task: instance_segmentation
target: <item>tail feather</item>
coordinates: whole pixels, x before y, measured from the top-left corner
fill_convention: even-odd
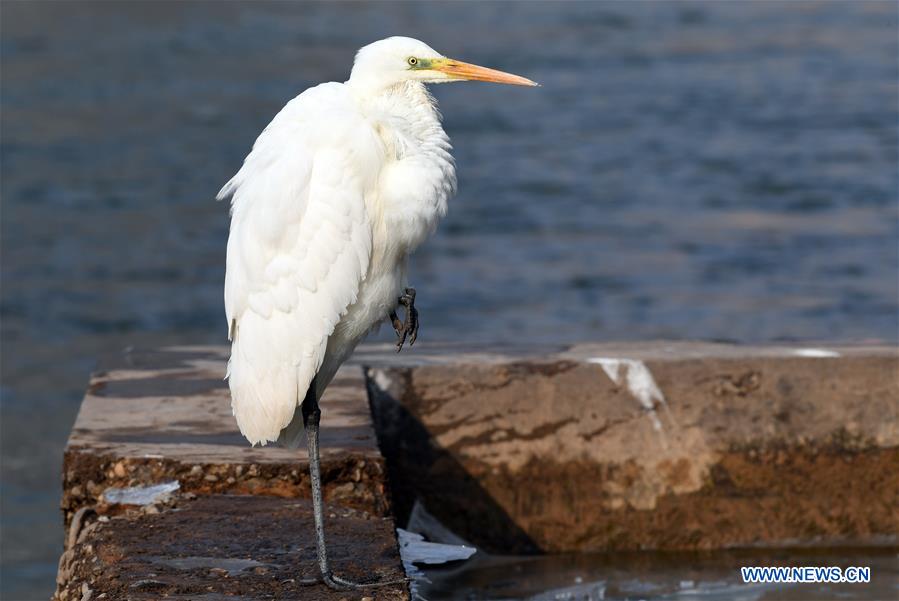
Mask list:
[[[274,312],[268,319],[251,312],[247,312],[237,327],[232,342],[232,351],[228,366],[228,380],[232,398],[232,410],[242,434],[254,445],[278,441],[288,446],[298,446],[302,430],[302,420],[298,409],[314,376],[320,367],[323,348],[297,348],[296,338],[288,334],[294,331],[291,314]],[[283,438],[280,433],[289,426],[288,432]],[[325,340],[319,344],[324,348]]]

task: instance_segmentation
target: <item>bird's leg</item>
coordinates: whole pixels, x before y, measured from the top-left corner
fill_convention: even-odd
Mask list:
[[[314,377],[306,393],[301,409],[307,441],[309,462],[318,563],[324,583],[331,588],[339,590],[348,588],[355,589],[405,583],[406,579],[371,583],[357,583],[335,576],[330,569],[324,535],[323,514],[323,505],[320,466],[319,437],[320,410],[316,396]]]
[[[398,298],[398,304],[405,307],[405,321],[400,321],[395,311],[392,310],[389,315],[398,338],[397,343],[397,352],[401,351],[408,337],[410,347],[413,346],[417,338],[419,326],[418,312],[414,305],[416,293],[415,288],[405,288],[403,295]]]
[[[308,388],[301,407],[308,449],[314,520],[318,562],[323,581],[331,588],[341,588],[355,584],[339,582],[332,575],[329,565],[324,535],[323,514],[323,505],[320,466],[319,437],[320,410],[316,396],[315,377]]]

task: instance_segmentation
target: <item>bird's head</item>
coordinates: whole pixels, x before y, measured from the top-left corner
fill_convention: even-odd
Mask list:
[[[506,84],[529,86],[537,86],[538,84],[526,78],[508,73],[459,61],[445,57],[421,41],[412,38],[396,36],[377,41],[362,48],[357,53],[350,78],[350,82],[370,87],[384,88],[408,81],[417,81],[425,83],[440,83],[462,81],[482,81]]]

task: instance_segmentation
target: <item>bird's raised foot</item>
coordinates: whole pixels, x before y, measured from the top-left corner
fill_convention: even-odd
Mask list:
[[[397,352],[401,351],[407,339],[411,348],[417,339],[419,328],[418,312],[414,305],[416,293],[415,288],[405,288],[403,295],[399,297],[397,302],[405,308],[405,321],[400,321],[395,311],[391,311],[390,316],[391,321],[398,338],[397,343]]]

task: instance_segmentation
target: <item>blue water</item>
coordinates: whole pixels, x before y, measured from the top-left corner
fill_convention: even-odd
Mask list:
[[[0,595],[5,599],[48,598],[62,541],[58,506],[60,454],[95,356],[131,345],[222,343],[226,334],[221,297],[228,208],[211,199],[237,167],[257,134],[286,100],[314,82],[346,78],[355,48],[388,34],[413,35],[449,55],[527,75],[544,85],[536,90],[463,83],[436,88],[458,162],[460,191],[437,235],[415,258],[412,269],[424,339],[467,341],[688,338],[758,341],[790,339],[897,340],[897,252],[897,78],[897,8],[894,2],[589,3],[463,4],[65,3],[4,1],[0,7],[0,130],[0,240],[2,244],[2,577]]]

